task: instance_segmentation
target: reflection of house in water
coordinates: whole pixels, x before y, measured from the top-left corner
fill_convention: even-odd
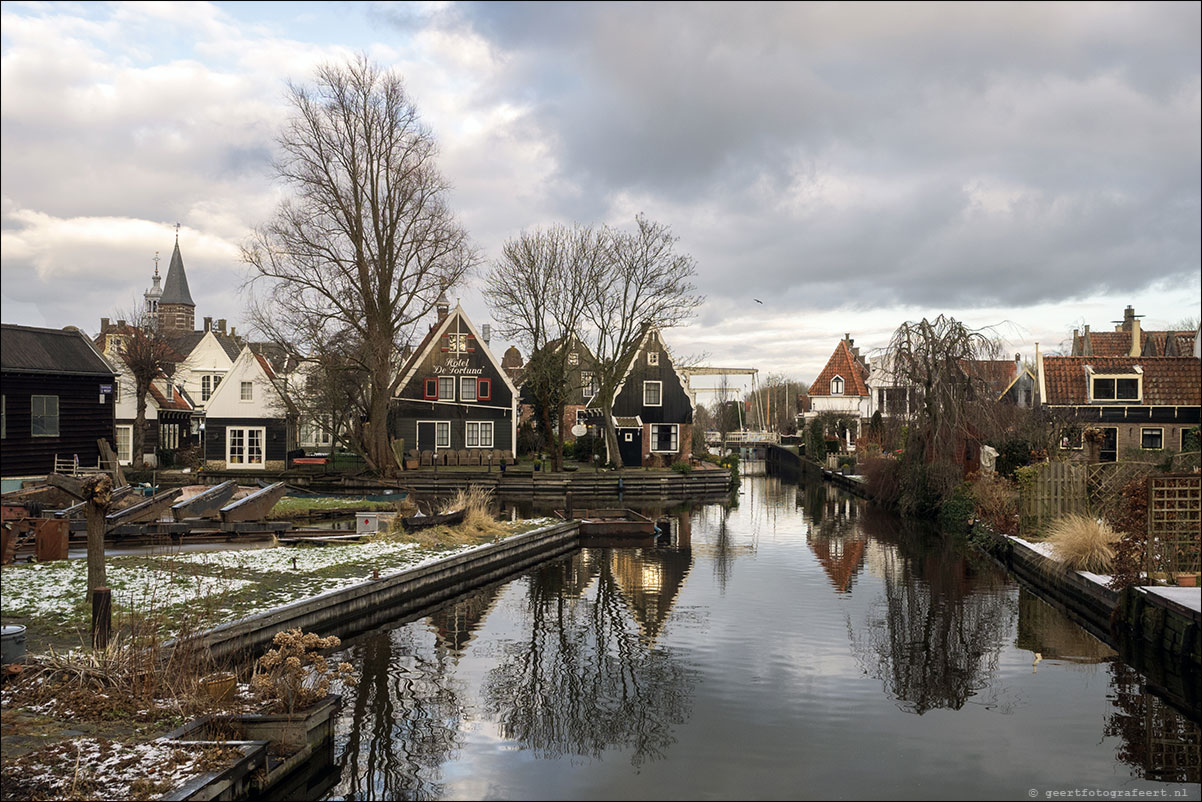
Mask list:
[[[444,607],[429,616],[429,624],[439,643],[455,654],[461,654],[472,639],[486,616],[492,608],[501,589],[501,585],[493,585],[474,592]]]
[[[1119,659],[1110,663],[1115,712],[1107,716],[1103,732],[1105,736],[1122,738],[1122,742],[1117,751],[1117,759],[1131,767],[1132,776],[1161,782],[1196,783],[1202,781],[1202,740],[1198,726],[1157,696],[1146,690],[1144,676]]]
[[[829,537],[815,534],[812,529],[807,536],[807,543],[837,591],[841,593],[849,592],[853,578],[861,568],[864,558],[867,540],[861,537],[851,538],[836,536]]]
[[[1054,659],[1074,664],[1089,665],[1108,661],[1115,658],[1116,652],[1107,645],[1090,634],[1063,614],[1025,588],[1019,587],[1019,614],[1016,641],[1017,648],[1041,654],[1044,659]]]
[[[620,595],[625,602],[643,637],[649,642],[654,642],[665,624],[692,565],[692,551],[686,547],[663,549],[610,549],[611,570]]]
[[[861,570],[869,543],[857,524],[859,506],[855,500],[833,487],[822,484],[808,487],[805,494],[805,501],[810,520],[806,535],[807,544],[837,591],[844,594],[850,590],[853,578]]]

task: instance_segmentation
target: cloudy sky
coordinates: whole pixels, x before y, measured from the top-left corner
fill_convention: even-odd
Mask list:
[[[666,335],[676,351],[725,366],[748,366],[812,381],[845,331],[867,349],[884,345],[899,322],[947,312],[977,327],[998,326],[1011,351],[1057,348],[1076,324],[1106,329],[1130,302],[1150,329],[1198,315],[1200,290],[1200,4],[724,5],[37,3],[5,2],[2,7],[2,288],[4,322],[97,329],[99,318],[133,308],[148,285],[155,251],[169,258],[176,222],[198,316],[242,318],[238,245],[281,199],[269,169],[288,79],[304,83],[318,64],[360,52],[399,72],[441,147],[440,166],[454,186],[453,205],[487,259],[519,229],[561,221],[628,225],[639,211],[670,225],[698,266],[697,284],[708,299],[694,323]],[[477,323],[489,318],[479,294],[485,271],[460,296]]]

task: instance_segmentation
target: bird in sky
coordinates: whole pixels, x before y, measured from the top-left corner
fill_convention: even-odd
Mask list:
[[[759,299],[755,298],[752,299],[757,303],[762,305],[763,303],[764,302]]]

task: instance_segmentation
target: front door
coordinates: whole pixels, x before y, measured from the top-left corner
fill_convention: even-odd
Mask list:
[[[436,425],[434,421],[417,423],[417,449],[420,451],[434,451],[436,447]]]
[[[621,461],[623,466],[632,467],[641,466],[642,456],[642,449],[641,444],[642,432],[641,428],[619,428],[617,432]]]
[[[1115,462],[1117,458],[1117,428],[1113,427],[1103,427],[1102,431],[1104,435],[1099,454],[1099,461],[1104,462]]]

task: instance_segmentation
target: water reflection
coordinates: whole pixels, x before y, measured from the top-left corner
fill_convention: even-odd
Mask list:
[[[1196,783],[1202,781],[1202,743],[1198,726],[1157,696],[1147,691],[1142,675],[1123,662],[1116,660],[1110,663],[1114,711],[1106,717],[1104,734],[1121,738],[1121,743],[1117,750],[1118,760],[1130,767],[1132,776],[1165,782]]]
[[[872,539],[875,549],[873,562],[884,583],[883,597],[874,603],[862,626],[852,633],[853,650],[865,672],[884,683],[885,689],[903,711],[921,715],[933,709],[960,709],[971,698],[989,687],[997,670],[1000,650],[1017,613],[1010,594],[1003,592],[1005,583],[996,570],[977,571],[951,539],[933,536],[930,530],[868,507],[859,524]]]
[[[610,748],[628,750],[633,766],[664,757],[674,739],[673,728],[688,718],[694,680],[670,649],[653,647],[691,562],[687,550],[584,550],[585,559],[568,561],[537,571],[528,581],[529,637],[505,644],[497,666],[488,672],[480,689],[486,713],[498,723],[501,734],[543,759],[567,755],[597,758]],[[559,589],[579,583],[579,565],[588,565],[594,573],[592,584],[581,594],[564,594]]]

